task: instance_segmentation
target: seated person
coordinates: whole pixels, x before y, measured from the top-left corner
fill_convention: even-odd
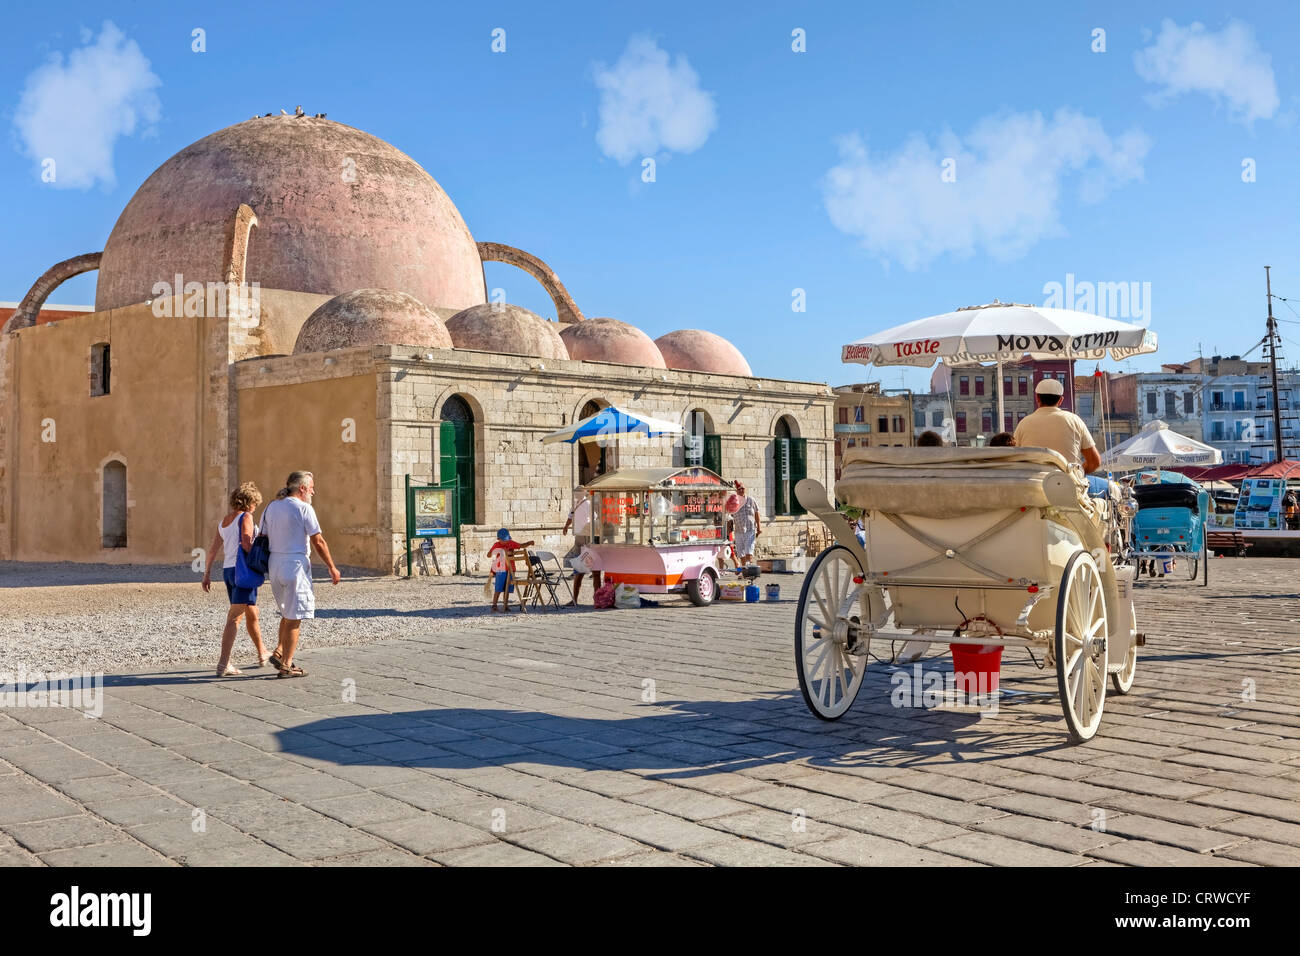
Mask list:
[[[1000,432],[992,437],[989,442],[989,447],[1013,447],[1016,443],[1014,437],[1011,433],[1005,432]]]
[[[916,444],[917,447],[940,447],[944,446],[944,442],[941,436],[937,433],[931,430],[927,430],[917,437]]]
[[[1075,414],[1058,407],[1063,395],[1063,386],[1058,380],[1045,378],[1036,385],[1035,391],[1038,408],[1017,425],[1013,438],[1016,447],[1043,447],[1057,451],[1070,463],[1081,464],[1085,476],[1100,467],[1101,460],[1086,424]]]

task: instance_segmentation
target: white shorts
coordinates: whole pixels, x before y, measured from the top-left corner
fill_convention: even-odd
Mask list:
[[[314,618],[314,593],[312,587],[310,558],[306,555],[296,554],[272,554],[269,561],[268,574],[274,599],[283,618],[290,620],[301,620]]]
[[[737,558],[753,554],[755,545],[756,533],[752,531],[747,532],[739,532],[735,534],[734,545],[735,554]]]

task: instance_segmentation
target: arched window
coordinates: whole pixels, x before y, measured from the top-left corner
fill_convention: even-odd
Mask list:
[[[102,477],[102,548],[125,548],[127,544],[127,498],[126,465],[119,461],[110,461],[103,466]]]
[[[110,393],[110,347],[108,343],[97,343],[91,347],[90,366],[90,396],[106,395]]]
[[[722,475],[721,436],[714,434],[714,425],[711,416],[703,409],[694,409],[687,413],[684,425],[685,431],[682,441],[682,465],[687,466],[701,466]]]
[[[463,525],[476,524],[475,437],[473,412],[466,400],[456,394],[445,401],[440,412],[441,423],[439,441],[440,483],[446,485],[456,482],[457,521]]]
[[[785,415],[778,419],[774,428],[773,461],[776,515],[801,515],[805,513],[794,494],[794,488],[798,481],[807,476],[807,439],[794,436],[798,426]]]
[[[578,441],[574,443],[578,457],[578,483],[584,485],[600,475],[616,468],[614,438],[602,441],[596,440]],[[596,414],[609,405],[606,401],[591,400],[584,405],[578,416],[578,422]]]

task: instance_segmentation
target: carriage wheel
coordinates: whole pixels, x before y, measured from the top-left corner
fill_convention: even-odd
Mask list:
[[[1107,642],[1108,634],[1105,600],[1101,579],[1095,562],[1087,552],[1079,551],[1072,556],[1065,567],[1058,599],[1054,645],[1059,691],[1068,731],[1075,741],[1082,742],[1094,736],[1100,724],[1106,692],[1105,683],[1108,660]]]
[[[1204,555],[1199,553],[1193,555],[1189,552],[1187,560],[1189,567],[1188,580],[1195,581],[1199,575]]]
[[[1202,581],[1202,586],[1208,586],[1208,538],[1203,539],[1201,553]],[[1206,534],[1203,529],[1202,534]]]
[[[1110,675],[1113,690],[1118,694],[1125,695],[1131,690],[1135,677],[1137,657],[1137,647],[1135,637],[1130,647],[1124,663],[1123,669]]]
[[[859,622],[861,585],[853,580],[863,574],[857,558],[845,547],[837,545],[821,553],[809,570],[799,598],[795,628],[796,669],[805,703],[816,716],[825,720],[836,720],[848,710],[860,689],[867,662],[867,657],[847,653]]]

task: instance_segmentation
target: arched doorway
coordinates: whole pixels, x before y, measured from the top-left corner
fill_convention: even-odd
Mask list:
[[[611,440],[592,440],[575,442],[578,466],[578,484],[584,485],[615,467],[614,449],[605,445],[612,444]],[[597,400],[590,400],[580,410],[577,421],[581,421],[601,411],[609,403]]]
[[[467,401],[459,395],[453,395],[445,401],[440,411],[441,420],[439,441],[440,483],[445,485],[455,481],[458,522],[463,525],[477,524],[476,502],[474,414]]]
[[[788,416],[782,415],[775,423],[772,461],[774,477],[774,511],[776,515],[801,515],[806,513],[794,494],[794,488],[798,481],[807,476],[807,440],[797,436],[797,424]]]
[[[102,548],[125,548],[127,544],[127,496],[126,467],[124,463],[115,460],[107,462],[103,467],[102,476]]]

